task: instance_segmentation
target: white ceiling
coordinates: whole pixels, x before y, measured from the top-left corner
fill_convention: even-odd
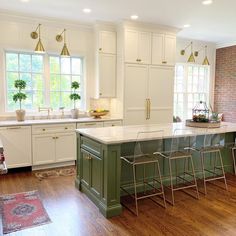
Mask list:
[[[40,17],[50,17],[76,21],[91,22],[97,20],[117,22],[128,19],[130,15],[135,14],[139,16],[139,21],[149,22],[183,28],[183,25],[190,24],[191,28],[186,28],[179,32],[179,36],[182,37],[208,41],[219,43],[230,42],[236,40],[236,0],[212,0],[214,1],[212,5],[205,6],[201,4],[202,0],[30,0],[27,2],[23,2],[20,0],[0,0],[0,10],[4,11],[5,10],[34,15]],[[82,8],[91,8],[92,12],[88,14],[83,13]]]

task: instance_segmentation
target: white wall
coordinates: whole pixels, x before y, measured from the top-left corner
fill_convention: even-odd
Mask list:
[[[86,97],[87,107],[89,107],[89,98],[93,97],[94,91],[94,45],[93,28],[89,25],[79,25],[78,23],[66,22],[54,20],[46,20],[34,18],[20,17],[11,16],[1,13],[0,16],[0,27],[1,31],[0,42],[0,116],[6,115],[4,112],[4,98],[5,94],[4,83],[4,50],[20,50],[33,52],[37,42],[30,37],[30,33],[37,27],[38,23],[42,23],[41,31],[42,41],[46,52],[60,54],[63,44],[56,41],[55,36],[65,28],[67,29],[67,44],[71,55],[83,56],[85,60],[86,76]]]
[[[177,38],[176,51],[176,62],[179,63],[186,63],[190,54],[191,50],[190,48],[187,49],[185,54],[183,57],[180,53],[180,51],[186,47],[192,40],[193,44],[193,51],[197,51],[203,46],[207,45],[208,49],[207,50],[207,56],[210,63],[210,104],[214,104],[214,95],[215,75],[215,68],[216,48],[216,44],[207,42],[193,40],[189,39]],[[199,52],[199,56],[195,58],[196,60],[196,64],[202,64],[202,63],[204,59],[205,55],[204,51],[200,51],[202,52]]]

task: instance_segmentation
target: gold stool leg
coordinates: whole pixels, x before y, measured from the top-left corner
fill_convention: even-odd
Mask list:
[[[204,158],[204,153],[202,152],[200,152],[201,164],[203,177],[204,185],[204,194],[206,195],[207,194],[206,183],[205,171]]]
[[[233,148],[231,149],[232,151],[233,165],[234,169],[234,173],[236,176],[236,169],[235,156],[235,152],[236,148]]]
[[[166,209],[166,203],[164,189],[163,184],[162,177],[160,169],[159,161],[157,161],[157,168],[160,181],[162,194],[163,196],[163,200],[164,206]]]
[[[133,165],[133,172],[134,186],[134,192],[135,200],[136,214],[138,217],[138,201],[137,196],[136,181],[136,165]]]
[[[196,186],[197,198],[198,200],[199,198],[199,194],[197,182],[195,174],[195,171],[193,161],[192,154],[190,157],[191,162],[192,172],[194,178],[194,182]]]
[[[221,163],[222,173],[224,177],[224,181],[226,190],[228,191],[228,187],[226,179],[225,174],[223,163],[221,152],[222,151],[218,150],[220,162]]]
[[[174,206],[174,193],[173,184],[172,171],[171,160],[172,159],[168,158],[169,160],[169,166],[170,176],[170,180],[171,190],[172,200],[171,204]]]

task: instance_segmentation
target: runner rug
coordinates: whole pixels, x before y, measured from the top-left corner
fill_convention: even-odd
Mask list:
[[[3,227],[3,234],[7,234],[16,231],[22,230],[28,228],[50,223],[51,221],[39,197],[38,191],[29,191],[31,192],[20,193],[0,196],[1,211]]]

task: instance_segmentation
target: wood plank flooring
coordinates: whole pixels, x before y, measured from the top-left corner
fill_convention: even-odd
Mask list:
[[[139,202],[139,216],[137,217],[125,209],[121,216],[105,219],[99,212],[96,206],[83,194],[74,187],[74,177],[71,176],[46,179],[39,181],[32,172],[25,172],[21,173],[14,173],[4,176],[0,176],[0,194],[6,194],[29,191],[38,189],[42,200],[47,211],[53,223],[24,230],[9,234],[11,236],[90,236],[122,235],[153,236],[166,235],[183,236],[208,235],[213,236],[232,235],[236,235],[236,177],[231,175],[227,176],[229,188],[229,193],[217,186],[212,184],[207,184],[208,194],[205,198],[201,193],[199,201],[181,192],[176,192],[176,205],[173,207],[168,204],[166,210],[152,201],[147,199]],[[2,232],[1,223],[0,225],[0,236]],[[217,183],[223,187],[223,184]]]

